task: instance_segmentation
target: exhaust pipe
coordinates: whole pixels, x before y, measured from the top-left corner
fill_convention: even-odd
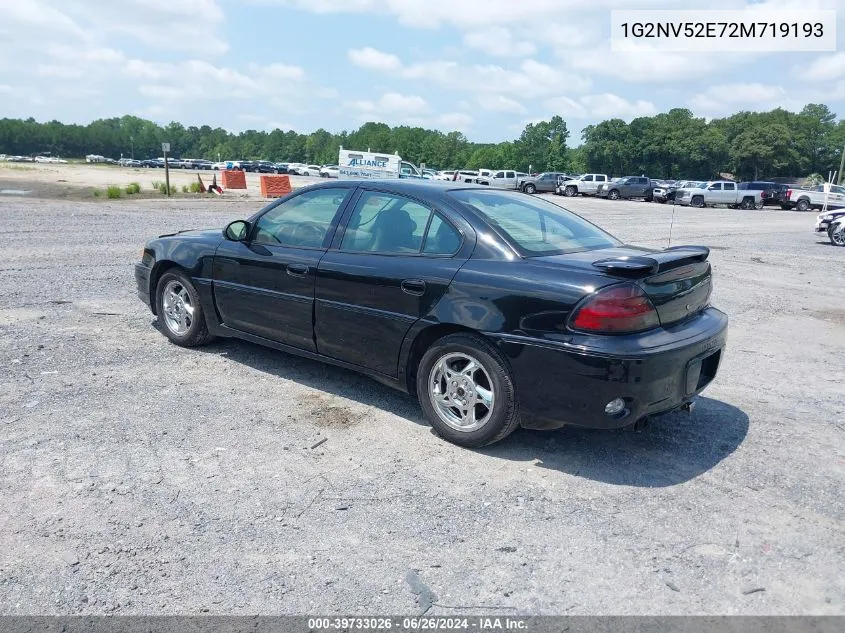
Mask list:
[[[688,401],[681,405],[680,410],[690,414],[694,411],[697,402],[693,401]]]
[[[649,421],[649,417],[645,416],[640,418],[631,424],[625,427],[628,431],[639,433],[645,430],[648,425]]]

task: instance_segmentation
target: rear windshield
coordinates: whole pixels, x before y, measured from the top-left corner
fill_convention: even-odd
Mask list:
[[[508,239],[522,256],[540,256],[576,252],[613,247],[621,244],[618,240],[589,222],[565,209],[539,198],[515,192],[470,189],[450,191],[449,195],[472,207],[495,229]]]

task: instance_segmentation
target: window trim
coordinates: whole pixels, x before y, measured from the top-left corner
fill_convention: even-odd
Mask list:
[[[254,244],[268,247],[301,249],[319,251],[325,251],[329,249],[334,240],[337,230],[356,189],[355,187],[341,186],[333,183],[330,185],[301,191],[279,199],[258,212],[249,220],[251,225],[250,232],[244,243],[250,245]],[[255,240],[258,230],[258,223],[264,216],[280,206],[300,196],[324,190],[346,190],[344,198],[336,211],[327,231],[326,236],[321,246],[313,246],[291,245],[259,241]]]
[[[456,257],[464,248],[466,241],[466,235],[445,213],[433,207],[431,203],[406,194],[377,188],[359,187],[353,197],[349,200],[329,250],[349,255],[376,255],[388,257],[422,257],[430,259],[450,259]],[[367,193],[378,193],[406,199],[428,209],[430,213],[423,235],[419,251],[398,253],[394,252],[349,250],[341,248],[351,218],[355,211],[362,196]],[[423,253],[422,249],[424,248],[432,220],[435,214],[455,230],[460,239],[458,246],[452,254],[437,254]]]

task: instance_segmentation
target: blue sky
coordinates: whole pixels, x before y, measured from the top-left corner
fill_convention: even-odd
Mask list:
[[[701,116],[718,117],[741,110],[800,109],[807,101],[824,102],[845,118],[845,8],[839,11],[837,53],[739,53],[611,52],[608,37],[610,8],[739,8],[750,5],[761,19],[773,8],[838,8],[838,0],[605,0],[1,0],[0,116],[84,123],[96,118],[134,114],[165,123],[175,119],[186,125],[208,124],[233,130],[282,128],[300,131],[352,129],[369,120],[463,131],[471,140],[489,142],[516,138],[526,123],[560,114],[567,121],[576,145],[583,126],[611,117],[631,118],[685,106]]]

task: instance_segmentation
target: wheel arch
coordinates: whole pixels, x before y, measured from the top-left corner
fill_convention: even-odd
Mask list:
[[[406,358],[403,365],[405,386],[409,394],[416,396],[416,386],[417,368],[422,357],[429,348],[438,340],[446,336],[458,333],[471,334],[483,337],[480,332],[471,328],[452,323],[436,323],[428,326],[416,333],[410,343]]]
[[[160,260],[155,263],[150,274],[150,280],[149,284],[150,292],[150,303],[151,309],[154,315],[158,316],[157,311],[157,301],[156,296],[158,283],[161,276],[170,270],[175,269],[186,274],[188,271],[182,266],[171,260]]]

